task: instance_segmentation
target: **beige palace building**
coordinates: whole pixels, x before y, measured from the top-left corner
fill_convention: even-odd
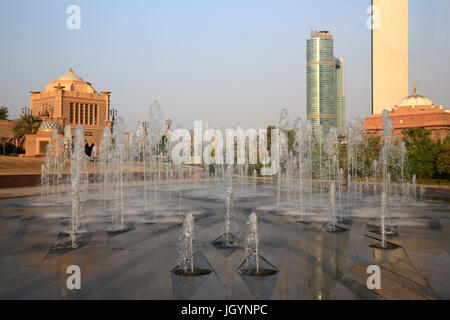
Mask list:
[[[444,109],[442,105],[437,106],[432,100],[424,96],[417,94],[416,85],[414,81],[414,91],[413,95],[408,96],[389,108],[389,115],[392,119],[394,127],[394,131],[397,136],[402,137],[402,130],[410,128],[422,128],[430,131],[430,138],[435,141],[440,140],[442,141],[450,135],[450,110]],[[378,113],[365,118],[365,128],[368,135],[383,135],[383,125],[382,114]]]
[[[70,69],[67,73],[63,75],[58,79],[50,82],[45,88],[43,92],[31,91],[31,114],[44,120],[36,135],[26,135],[25,144],[26,156],[44,155],[52,130],[57,129],[62,135],[62,130],[66,125],[70,125],[72,130],[72,136],[77,125],[83,125],[86,143],[93,144],[98,147],[102,135],[102,131],[105,126],[111,126],[111,122],[109,119],[110,97],[111,92],[107,91],[97,92],[90,83],[85,81],[77,75]]]
[[[372,98],[372,114],[379,114],[385,109],[389,110],[399,101],[404,97],[408,95],[408,0],[372,0]]]

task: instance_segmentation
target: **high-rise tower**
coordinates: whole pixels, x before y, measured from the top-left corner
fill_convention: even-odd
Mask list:
[[[344,71],[344,58],[336,58],[336,73],[335,77],[336,93],[336,103],[337,125],[337,130],[339,135],[344,135],[345,127],[345,94]]]
[[[372,98],[372,114],[379,114],[385,109],[389,110],[404,97],[408,95],[408,0],[372,0]]]
[[[331,127],[337,127],[336,104],[336,87],[335,83],[336,71],[336,63],[333,50],[333,35],[328,31],[317,31],[311,30],[311,36],[307,41],[307,117],[311,120],[314,130],[320,123],[326,135]]]

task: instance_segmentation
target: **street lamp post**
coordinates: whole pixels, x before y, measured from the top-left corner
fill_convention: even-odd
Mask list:
[[[148,121],[144,121],[143,123],[142,121],[142,126],[144,127],[146,134],[148,131],[149,122]]]
[[[30,115],[31,113],[31,108],[27,107],[22,107],[21,110],[21,114],[24,115]]]
[[[111,124],[111,133],[113,133],[113,129],[115,118],[116,118],[118,113],[117,109],[112,108],[111,110],[110,108],[110,115],[112,123]]]

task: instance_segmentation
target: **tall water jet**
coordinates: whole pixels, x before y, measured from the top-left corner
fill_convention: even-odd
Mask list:
[[[56,184],[57,202],[58,203],[60,203],[60,186],[62,182],[62,175],[63,165],[64,163],[62,159],[60,147],[59,139],[59,135],[57,130],[53,130],[51,137],[51,142],[54,146],[52,151],[53,151],[53,175],[52,184],[54,189]]]
[[[339,151],[338,144],[339,146],[338,136],[336,128],[333,127],[329,129],[329,132],[326,138],[325,145],[325,150],[327,154],[328,178],[329,182],[331,179],[338,179],[339,173]]]
[[[342,220],[342,193],[343,177],[344,173],[343,168],[340,168],[339,171],[339,219]]]
[[[178,263],[181,269],[187,274],[189,269],[191,275],[194,275],[194,249],[193,245],[194,231],[194,219],[193,215],[189,211],[186,216],[182,226],[182,231],[179,238],[179,243],[178,250],[179,254],[178,259]]]
[[[336,216],[336,212],[335,191],[335,184],[333,181],[330,186],[329,195],[329,200],[327,212],[328,212],[328,222],[326,226],[326,230],[332,232],[336,231],[336,225],[337,221]]]
[[[404,181],[404,170],[405,156],[406,152],[405,143],[404,141],[400,141],[400,154],[401,178],[401,183],[405,182]]]
[[[67,124],[64,128],[64,134],[63,138],[61,142],[62,146],[62,159],[63,157],[62,163],[63,161],[62,166],[65,167],[69,162],[72,157],[72,149],[73,145],[72,138],[72,133],[71,126]],[[70,193],[70,188],[72,187],[67,182],[67,186],[64,181],[66,192]]]
[[[241,265],[237,271],[242,275],[254,277],[263,277],[272,276],[278,273],[278,270],[265,259],[260,255],[260,243],[258,231],[257,216],[254,211],[249,217],[247,224],[248,228],[247,236],[245,244],[245,253],[246,257],[244,262]]]
[[[312,123],[310,119],[309,118],[306,122],[304,134],[305,134],[305,140],[307,144],[307,157],[306,161],[305,168],[309,173],[309,199],[311,203],[312,201],[313,178],[313,169],[312,154],[313,144],[312,139],[313,141],[313,136]]]
[[[148,130],[149,138],[151,142],[151,151],[152,155],[151,157],[152,163],[150,170],[153,171],[154,187],[154,202],[153,207],[154,217],[155,223],[158,209],[159,188],[160,182],[160,173],[161,151],[161,141],[163,133],[163,121],[164,123],[163,113],[158,101],[155,100],[152,104],[149,110],[149,119]],[[181,165],[179,169],[180,172]]]
[[[386,110],[384,110],[382,115],[383,127],[383,143],[381,153],[381,164],[383,188],[383,191],[387,197],[389,192],[388,176],[389,172],[388,173],[389,151],[389,143],[390,133],[392,121],[389,117],[389,112]]]
[[[369,192],[369,183],[368,176],[365,176],[365,193],[368,194]]]
[[[62,150],[64,161],[71,159],[72,151],[72,136],[71,127],[70,125],[66,125],[64,128],[64,136],[62,142],[63,150]]]
[[[140,178],[139,180],[142,185],[144,200],[144,211],[147,212],[147,206],[148,208],[147,199],[147,168],[148,160],[147,160],[149,148],[148,144],[148,140],[146,134],[144,125],[141,121],[137,126],[135,131],[136,141],[137,146],[136,150],[137,154],[137,159],[141,161],[143,169],[142,176],[142,181]]]
[[[100,163],[100,173],[102,177],[103,205],[104,209],[106,210],[107,199],[107,195],[111,192],[112,182],[111,164],[112,146],[111,131],[109,127],[105,127],[100,141],[99,161]]]
[[[236,241],[236,237],[237,225],[234,220],[235,217],[234,208],[233,194],[232,187],[229,187],[227,190],[226,204],[225,221],[224,230],[223,230],[226,243],[225,242],[225,246],[227,246],[234,245]]]
[[[85,140],[84,136],[83,127],[80,125],[78,125],[75,131],[75,139],[74,150],[72,155],[71,164],[71,181],[72,213],[72,217],[71,221],[72,227],[70,233],[72,248],[77,248],[76,237],[78,232],[81,225],[81,204],[82,200],[80,192],[80,188],[83,183],[83,173],[86,169],[87,156],[86,156],[84,148],[84,144]]]
[[[46,165],[45,164],[45,163],[41,165],[41,171],[40,182],[40,186],[41,196],[47,195],[49,187],[48,184],[49,183],[47,171],[48,172]]]
[[[281,193],[281,182],[282,174],[287,168],[287,164],[289,157],[288,139],[287,132],[289,128],[289,118],[287,109],[283,108],[281,111],[279,121],[279,162],[278,164],[279,168],[277,174],[277,210],[279,210],[280,199]]]
[[[387,206],[388,204],[387,200],[387,196],[385,192],[382,192],[381,197],[381,210],[380,217],[381,237],[381,246],[382,248],[386,248],[386,222],[385,222],[387,211]]]
[[[378,166],[378,161],[375,159],[372,164],[372,170],[373,188],[373,192],[375,196],[377,193],[377,178],[378,170],[377,172]]]
[[[281,172],[281,168],[279,168],[277,174],[277,210],[281,209],[280,208],[280,204],[281,188],[281,177],[282,173]]]
[[[403,199],[407,201],[411,200],[410,199],[410,195],[411,193],[410,188],[410,184],[408,181],[404,183],[403,190]]]
[[[125,212],[124,195],[124,169],[126,153],[125,147],[124,134],[124,123],[123,118],[119,117],[115,119],[112,137],[114,143],[114,147],[112,157],[113,157],[115,181],[116,182],[115,189],[115,212],[113,215],[113,228],[119,226],[122,231],[124,231],[124,216]]]
[[[178,238],[178,255],[177,260],[178,266],[171,271],[177,276],[192,277],[203,276],[212,272],[212,268],[201,253],[202,252],[194,253],[195,225],[195,220],[193,214],[189,211],[184,219],[181,232]]]
[[[304,159],[305,155],[304,139],[305,133],[303,129],[303,124],[302,119],[298,117],[295,121],[294,127],[295,133],[295,145],[297,153],[297,158],[299,185],[300,210],[300,221],[303,221],[303,176],[305,169],[305,163]]]
[[[47,197],[50,193],[55,194],[55,186],[59,184],[61,175],[60,171],[61,169],[59,153],[58,132],[55,128],[52,132],[50,136],[50,140],[47,146],[44,163],[41,167],[41,195],[45,194]],[[58,198],[59,196],[59,186],[58,188]]]
[[[362,178],[359,182],[359,189],[358,191],[360,199],[362,198],[363,192],[363,183]]]
[[[249,215],[248,226],[248,232],[245,245],[246,262],[248,267],[252,263],[254,263],[256,267],[256,275],[260,274],[259,273],[259,240],[258,235],[257,216],[255,212]]]
[[[320,207],[323,208],[323,197],[322,170],[322,149],[323,129],[321,125],[318,125],[315,132],[318,143],[319,153],[318,166],[319,164],[319,171],[318,176],[320,188]]]
[[[233,182],[234,170],[233,168],[234,164],[228,164],[227,167],[226,172],[226,176],[225,180],[226,184],[227,187],[231,187],[233,186]]]
[[[281,110],[279,121],[279,133],[280,137],[279,141],[280,151],[279,157],[280,155],[280,163],[282,167],[286,167],[286,163],[288,159],[289,154],[288,145],[288,136],[287,136],[290,123],[290,122],[287,109],[286,110],[285,108]]]
[[[347,183],[348,187],[347,190],[350,195],[351,178],[353,161],[353,132],[353,127],[351,123],[350,123],[346,126],[347,148],[347,176],[348,178]]]

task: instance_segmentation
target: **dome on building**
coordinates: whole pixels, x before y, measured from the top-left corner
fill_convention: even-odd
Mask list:
[[[397,105],[398,106],[430,106],[434,105],[434,102],[426,97],[419,95],[411,95],[401,100]]]
[[[434,106],[434,102],[426,97],[424,96],[418,95],[416,92],[416,82],[414,82],[414,94],[404,98],[397,104],[398,107],[407,106]]]
[[[70,68],[68,72],[60,77],[58,80],[68,80],[81,81],[85,81],[82,78],[75,74],[71,68]]]
[[[42,123],[39,127],[38,132],[53,132],[55,129],[58,130],[58,133],[62,133],[63,132],[61,127],[57,122],[53,121],[49,120],[51,121],[46,121]]]
[[[70,70],[56,80],[50,82],[45,88],[43,92],[53,92],[58,90],[62,90],[67,92],[72,91],[83,93],[97,93],[90,83],[85,81],[80,77],[74,73],[72,69],[68,69]]]

